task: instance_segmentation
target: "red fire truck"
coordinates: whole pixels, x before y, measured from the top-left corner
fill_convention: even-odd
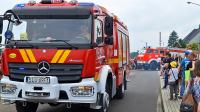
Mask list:
[[[17,112],[36,112],[39,103],[40,104],[47,103],[51,105],[66,103],[68,108],[72,107],[76,104],[98,110],[99,112],[107,112],[111,98],[123,98],[125,90],[127,89],[127,77],[130,71],[130,60],[129,37],[127,26],[122,23],[118,18],[103,7],[92,3],[86,3],[78,2],[74,0],[69,2],[62,0],[43,0],[39,3],[32,1],[26,4],[18,4],[12,9],[7,11],[0,19],[0,27],[7,30],[1,30],[1,33],[5,31],[5,47],[2,56],[2,68],[3,76],[0,84],[1,100],[5,103],[15,103]]]
[[[187,49],[171,48],[164,47],[152,48],[149,47],[149,48],[144,49],[140,51],[139,55],[137,57],[137,62],[138,68],[147,70],[151,69],[149,70],[156,70],[160,68],[160,62],[162,57],[166,57],[166,54],[169,53],[173,56],[177,56],[181,58],[184,58],[184,53]],[[194,52],[199,58],[200,52]]]

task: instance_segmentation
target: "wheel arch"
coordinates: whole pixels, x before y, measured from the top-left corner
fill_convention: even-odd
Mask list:
[[[112,87],[112,96],[114,96],[116,92],[116,77],[113,72],[110,66],[109,65],[105,65],[105,67],[104,65],[100,71],[100,79],[98,83],[98,88],[101,90],[98,90],[102,93],[104,93],[106,88],[107,80],[111,80],[109,81]]]
[[[150,60],[149,59],[148,64],[149,64],[154,61],[158,63],[157,59],[154,59],[154,58]]]

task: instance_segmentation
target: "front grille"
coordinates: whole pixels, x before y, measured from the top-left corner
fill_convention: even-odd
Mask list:
[[[61,83],[74,83],[79,82],[81,81],[81,77],[83,66],[84,65],[78,65],[56,64],[50,64],[50,70],[48,74],[43,75],[38,72],[38,64],[34,64],[16,63],[9,63],[10,78],[11,80],[16,81],[23,82],[25,76],[56,76],[58,78],[58,82]]]

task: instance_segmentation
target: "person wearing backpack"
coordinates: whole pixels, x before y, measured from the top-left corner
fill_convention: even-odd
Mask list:
[[[177,99],[178,95],[178,70],[177,65],[178,65],[176,61],[172,61],[170,64],[171,68],[169,70],[169,82],[170,96],[170,100],[173,100],[173,93],[174,95],[175,93],[175,99],[174,100],[178,100]]]
[[[188,82],[192,79],[190,78],[194,78],[195,77],[193,73],[195,61],[196,61],[196,55],[193,53],[192,52],[189,56],[189,58],[190,62],[188,64],[186,68],[185,75],[185,83],[187,88]]]
[[[183,96],[185,91],[185,74],[186,68],[190,61],[189,59],[189,55],[192,53],[189,51],[185,51],[185,59],[183,59],[178,69],[179,69],[179,73],[181,74],[181,78],[180,87],[181,85],[180,90],[180,94],[179,98],[182,99]]]

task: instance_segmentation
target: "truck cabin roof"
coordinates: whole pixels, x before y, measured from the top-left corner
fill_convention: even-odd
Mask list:
[[[92,14],[91,11],[91,10],[94,5],[95,4],[82,5],[71,5],[67,3],[57,4],[44,4],[38,3],[34,5],[26,4],[19,4],[15,6],[12,10],[21,18],[22,18],[26,16],[27,19],[27,16],[31,18],[32,18],[31,16],[42,18],[44,17],[47,18],[65,18],[87,18]]]
[[[122,22],[121,22],[117,16],[111,13],[105,8],[101,6],[94,4],[95,3],[79,2],[74,3],[63,1],[65,0],[59,0],[62,2],[58,3],[51,3],[49,2],[53,0],[41,0],[45,2],[35,3],[37,2],[22,4],[18,4],[12,9],[21,19],[29,17],[32,18],[31,16],[37,17],[42,19],[43,17],[48,18],[52,18],[56,19],[63,18],[78,18],[82,19],[83,18],[88,18],[91,14],[95,14],[94,13],[98,15],[98,14],[102,15],[103,14],[108,15],[112,17],[127,30],[127,26]]]

